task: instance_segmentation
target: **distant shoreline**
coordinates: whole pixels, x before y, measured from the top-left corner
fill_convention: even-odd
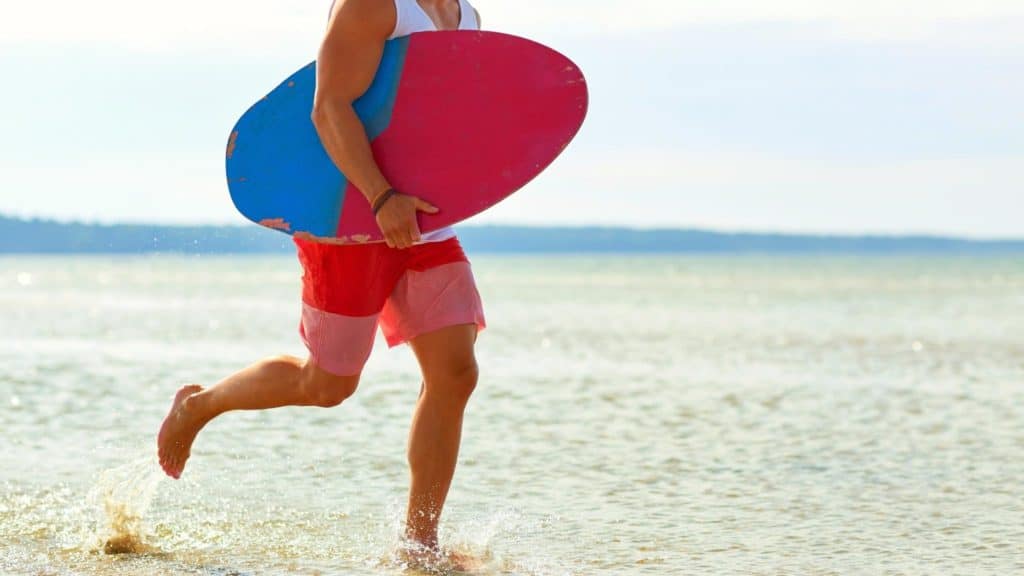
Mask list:
[[[1013,240],[973,240],[946,236],[820,235],[769,233],[731,233],[692,229],[634,229],[622,227],[549,227],[465,225],[458,227],[460,239],[467,251],[479,253],[625,253],[788,254],[1024,254],[1024,238]],[[255,226],[187,226],[132,224],[97,224],[36,219],[23,219],[0,216],[0,254],[132,254],[155,253],[218,254],[258,254],[291,253],[294,249],[290,238],[280,233]]]

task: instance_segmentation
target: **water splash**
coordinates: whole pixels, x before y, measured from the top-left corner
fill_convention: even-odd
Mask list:
[[[517,509],[508,507],[454,515],[443,520],[440,527],[441,553],[421,546],[404,538],[405,513],[403,500],[388,501],[383,515],[386,522],[379,523],[380,529],[373,541],[367,547],[376,547],[379,552],[378,561],[370,564],[373,568],[397,571],[406,576],[462,576],[470,574],[477,576],[566,576],[580,572],[573,566],[569,566],[566,561],[544,555],[543,548],[537,545],[560,519],[551,517],[538,518],[525,515]]]
[[[482,573],[523,576],[565,576],[578,573],[576,568],[568,565],[566,560],[546,555],[542,543],[548,541],[551,528],[562,521],[556,517],[535,517],[524,514],[516,508],[508,507],[495,509],[470,516],[454,523],[446,523],[445,531],[449,549],[456,553],[469,554],[483,561]]]
[[[147,533],[144,518],[163,475],[153,456],[144,456],[118,467],[102,472],[87,498],[90,508],[97,512],[97,519],[90,537],[90,549],[101,550],[107,554],[143,553],[155,551],[147,542],[152,536]]]

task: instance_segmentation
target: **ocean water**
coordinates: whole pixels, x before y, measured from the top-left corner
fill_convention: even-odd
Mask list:
[[[490,325],[478,342],[482,379],[468,410],[460,462],[443,524],[442,542],[485,559],[483,574],[522,575],[737,574],[751,575],[1024,574],[1024,257],[480,256],[473,260]],[[393,558],[403,518],[406,485],[405,440],[419,381],[410,350],[377,345],[357,394],[337,409],[299,408],[227,414],[202,431],[182,481],[163,479],[154,459],[154,437],[173,391],[184,382],[210,383],[266,355],[305,353],[297,336],[299,269],[292,257],[1,257],[0,276],[0,575],[411,574]]]

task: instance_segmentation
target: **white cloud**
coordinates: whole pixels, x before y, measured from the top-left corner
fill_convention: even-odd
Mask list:
[[[843,0],[737,0],[713,2],[702,0],[519,0],[476,0],[487,27],[540,37],[556,34],[600,34],[665,30],[694,25],[725,25],[745,23],[800,23],[818,25],[824,31],[860,40],[930,41],[944,37],[951,28],[980,24],[983,30],[972,37],[991,39],[993,31],[1017,43],[1024,34],[1000,26],[1008,19],[1024,18],[1024,3],[1019,0]],[[45,2],[19,2],[5,8],[0,25],[0,44],[50,43],[59,44],[97,43],[141,50],[178,52],[216,50],[249,54],[314,49],[323,27],[329,2],[325,0],[178,0],[171,4],[121,0],[49,0]]]

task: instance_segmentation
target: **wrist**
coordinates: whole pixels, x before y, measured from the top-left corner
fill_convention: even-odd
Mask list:
[[[399,193],[393,188],[388,188],[387,190],[375,197],[371,203],[371,209],[375,217],[387,202],[394,196]]]
[[[365,189],[364,195],[371,206],[375,203],[374,202],[390,189],[393,187],[386,181],[382,180],[382,181]]]

